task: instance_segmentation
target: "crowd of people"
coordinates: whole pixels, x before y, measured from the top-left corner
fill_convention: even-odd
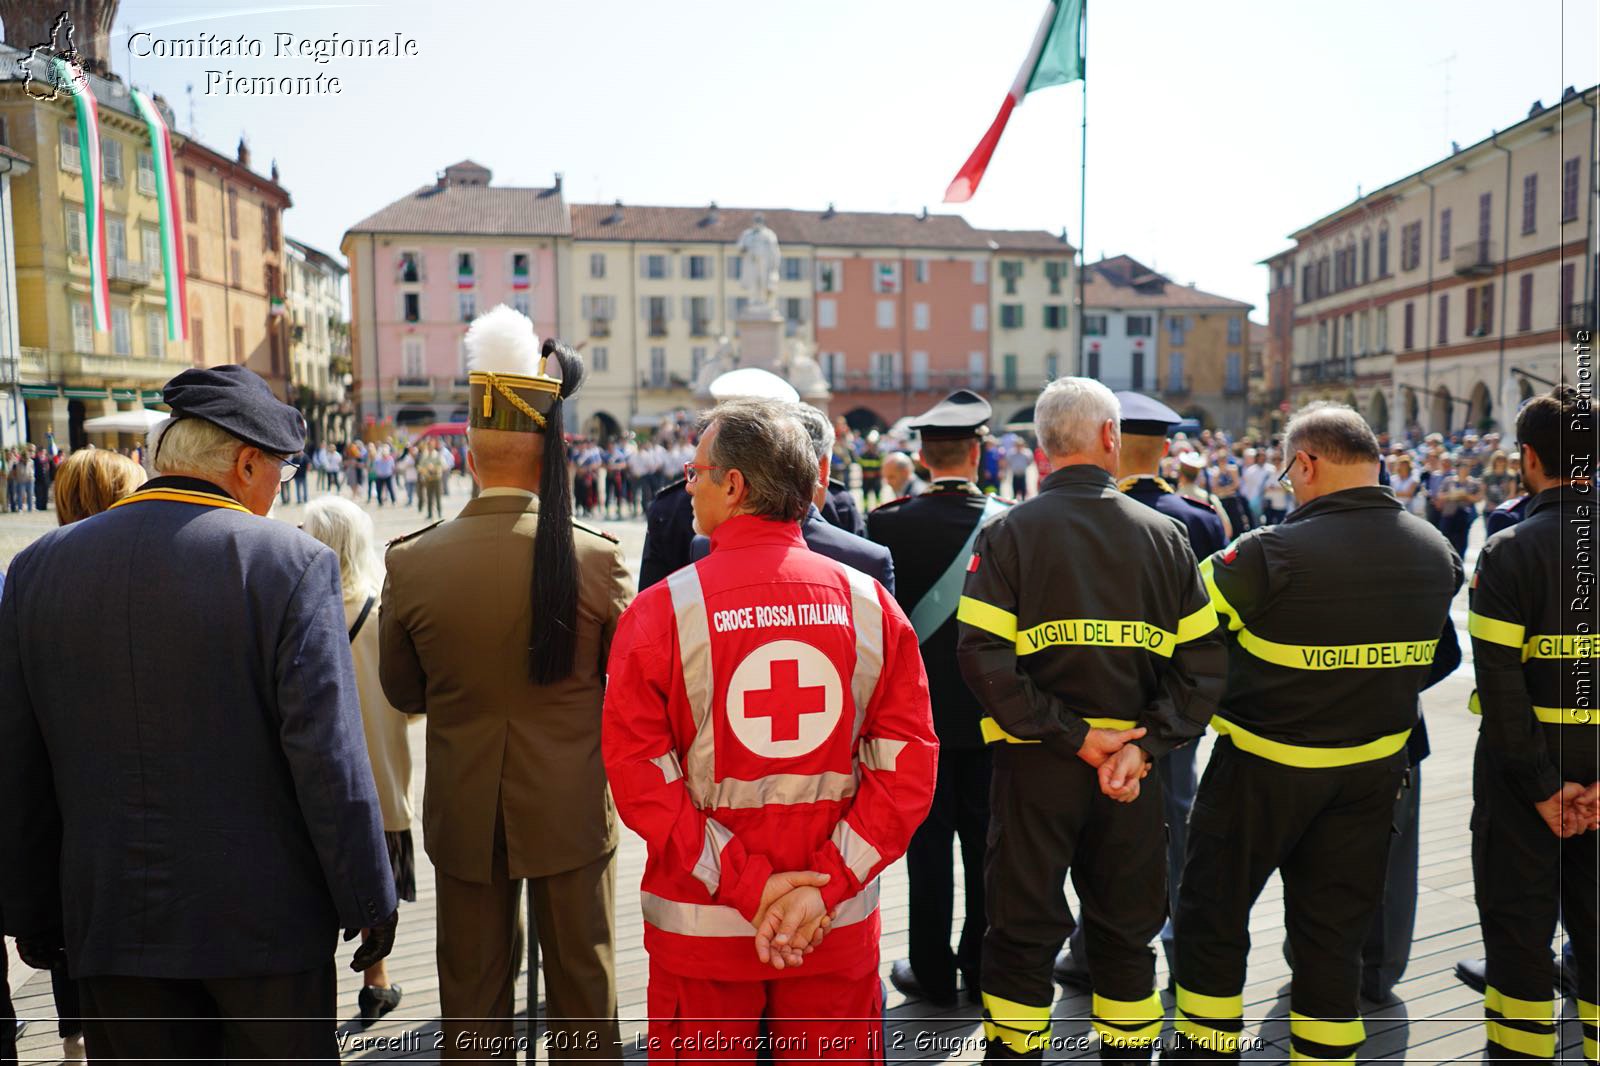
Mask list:
[[[618,821],[642,836],[649,1059],[883,1060],[879,874],[904,854],[911,882],[910,953],[890,974],[906,995],[981,1007],[986,1059],[1040,1060],[1052,1051],[1054,981],[1088,987],[1103,1062],[1238,1060],[1251,909],[1268,876],[1283,875],[1294,1058],[1349,1062],[1363,1043],[1362,1004],[1386,998],[1409,954],[1417,856],[1390,833],[1415,806],[1425,735],[1418,694],[1461,662],[1450,606],[1466,572],[1450,523],[1496,494],[1517,524],[1478,553],[1470,623],[1482,723],[1471,828],[1484,943],[1488,1057],[1551,1057],[1556,1046],[1549,946],[1559,916],[1573,938],[1575,998],[1595,1057],[1600,760],[1592,714],[1563,704],[1570,662],[1592,662],[1582,609],[1551,597],[1564,527],[1589,506],[1566,427],[1591,417],[1570,390],[1531,401],[1518,416],[1515,469],[1491,437],[1386,446],[1349,407],[1311,404],[1272,442],[1173,434],[1179,416],[1152,399],[1065,377],[1041,392],[1033,434],[990,439],[988,402],[962,389],[911,422],[917,442],[851,435],[782,391],[730,400],[631,449],[566,437],[563,404],[584,384],[582,358],[499,307],[468,330],[472,414],[464,455],[433,439],[306,449],[304,420],[244,367],[184,370],[163,389],[173,416],[152,437],[154,476],[108,450],[75,452],[54,479],[59,528],[18,554],[0,592],[0,927],[29,965],[52,971],[69,1051],[108,1061],[249,1058],[334,1061],[334,936],[356,939],[364,1024],[395,1010],[403,995],[384,967],[415,885],[408,729],[420,721],[428,756],[421,836],[434,870],[443,1057],[514,1057],[513,986],[524,951],[521,892],[530,894],[545,978],[549,1057],[609,1061],[621,1056],[615,958]],[[380,564],[365,503],[469,467],[475,494],[458,516],[394,541]],[[616,539],[581,520],[612,501],[643,511],[650,527],[637,592]],[[309,470],[326,479],[299,526],[259,520]],[[139,621],[115,642],[76,639],[109,612]],[[1175,976],[1171,1009],[1153,983],[1158,941]],[[1210,727],[1219,736],[1200,780],[1194,741]],[[952,913],[958,841],[967,913]],[[864,520],[839,474],[868,496]]]

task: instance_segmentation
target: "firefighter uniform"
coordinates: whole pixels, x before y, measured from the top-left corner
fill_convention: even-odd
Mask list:
[[[939,478],[920,495],[890,501],[868,514],[869,538],[887,547],[894,557],[898,599],[916,630],[928,676],[934,724],[940,743],[938,774],[932,809],[907,848],[906,861],[910,886],[908,962],[896,962],[890,978],[900,991],[942,1004],[956,1001],[958,972],[964,978],[969,998],[977,1000],[982,942],[986,924],[982,869],[989,821],[991,759],[978,724],[983,714],[962,676],[956,659],[958,628],[956,611],[968,562],[981,524],[1009,508],[964,477]],[[924,441],[977,441],[986,431],[992,408],[986,400],[967,390],[958,390],[912,423]],[[951,947],[954,894],[953,843],[960,840],[966,911],[954,952]]]
[[[1568,486],[1550,488],[1530,498],[1524,521],[1493,536],[1481,550],[1472,584],[1469,619],[1482,721],[1474,768],[1473,859],[1476,898],[1487,957],[1485,1003],[1488,1061],[1550,1060],[1557,1049],[1550,948],[1558,913],[1573,946],[1577,975],[1577,1011],[1582,1022],[1584,1057],[1594,1063],[1600,985],[1597,970],[1600,834],[1588,831],[1562,840],[1551,832],[1533,805],[1554,795],[1566,781],[1589,786],[1600,774],[1600,715],[1575,694],[1595,663],[1594,602],[1562,567],[1562,540],[1594,522],[1593,496]]]
[[[806,549],[798,524],[742,515],[725,520],[712,534],[712,553],[641,593],[621,619],[610,656],[602,742],[604,761],[619,814],[649,845],[641,887],[645,945],[649,956],[650,1061],[712,1056],[753,1062],[758,1020],[766,1014],[774,1058],[882,1058],[877,876],[903,852],[932,799],[937,752],[926,681],[913,630],[892,598],[872,578]],[[834,919],[830,932],[801,967],[776,971],[757,959],[753,925],[770,875],[798,869],[830,874],[820,893]]]
[[[1162,797],[1158,777],[1150,775],[1134,802],[1118,803],[1101,793],[1096,770],[1077,756],[1091,728],[1149,730],[1137,743],[1152,760],[1201,733],[1221,692],[1225,657],[1215,618],[1183,528],[1119,491],[1109,472],[1090,465],[1072,465],[1049,474],[1036,497],[1013,507],[982,529],[959,609],[961,671],[986,714],[981,729],[995,747],[986,890],[989,925],[983,948],[983,998],[989,1058],[1040,1057],[1049,1041],[1053,959],[1075,923],[1063,890],[1069,870],[1082,904],[1096,1028],[1104,1061],[1147,1060],[1162,1027],[1162,1009],[1154,987],[1154,954],[1149,945],[1167,913]]]
[[[1417,694],[1428,675],[1461,573],[1460,560],[1438,532],[1405,511],[1389,489],[1375,485],[1330,493],[1300,506],[1284,523],[1248,532],[1201,566],[1213,603],[1226,628],[1230,648],[1227,687],[1213,725],[1219,735],[1192,809],[1176,927],[1176,1026],[1173,1061],[1238,1057],[1250,909],[1274,868],[1283,876],[1287,945],[1292,954],[1291,1033],[1294,1058],[1349,1060],[1365,1037],[1358,1010],[1362,946],[1381,901],[1394,805],[1407,767],[1406,744],[1417,719]]]

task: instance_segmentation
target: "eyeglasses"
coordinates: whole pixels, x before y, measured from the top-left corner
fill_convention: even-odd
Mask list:
[[[1278,479],[1279,483],[1284,486],[1290,487],[1289,475],[1300,455],[1304,454],[1309,461],[1317,461],[1318,457],[1310,453],[1300,452],[1296,452],[1294,457],[1290,459],[1283,472]]]
[[[689,483],[696,483],[699,479],[699,471],[706,471],[728,469],[720,466],[695,464],[691,461],[683,464],[685,480]]]
[[[279,479],[281,484],[287,483],[295,477],[299,470],[299,464],[296,457],[271,455],[280,462]]]

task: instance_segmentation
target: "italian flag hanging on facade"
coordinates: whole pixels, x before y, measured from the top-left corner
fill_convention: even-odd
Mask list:
[[[943,202],[958,203],[970,200],[983,176],[1014,109],[1028,92],[1081,80],[1085,77],[1083,30],[1085,0],[1050,0],[1025,60],[995,119],[947,189]]]
[[[57,57],[54,62],[60,84],[72,86],[76,112],[77,137],[82,178],[93,317],[96,330],[106,332],[110,330],[108,280],[98,127],[97,104],[86,73],[69,65]]]
[[[187,296],[183,237],[179,212],[170,132],[158,108],[140,89],[131,89],[131,95],[136,108],[148,127],[158,203],[166,305],[167,330],[170,341],[184,341],[188,335]]]

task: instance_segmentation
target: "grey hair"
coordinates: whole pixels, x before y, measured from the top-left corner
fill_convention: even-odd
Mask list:
[[[1380,458],[1380,449],[1376,436],[1364,418],[1348,405],[1324,401],[1318,401],[1307,405],[1291,418],[1285,432],[1285,447],[1288,454],[1302,450],[1336,464],[1376,463]]]
[[[1061,377],[1046,385],[1035,404],[1034,420],[1040,441],[1047,456],[1064,456],[1091,451],[1101,427],[1107,420],[1120,425],[1120,404],[1115,395],[1097,379],[1079,377]]]
[[[915,468],[913,461],[906,453],[897,451],[891,453],[883,458],[882,464],[885,469],[892,467],[902,470],[909,474],[914,474]]]
[[[342,588],[347,598],[353,594],[368,594],[377,590],[382,584],[382,569],[376,553],[374,524],[370,516],[350,500],[337,496],[323,496],[308,505],[301,527],[305,532],[334,550],[339,559]]]
[[[157,474],[190,475],[213,481],[224,479],[234,467],[244,442],[212,423],[198,418],[171,419],[159,427],[160,431],[150,442],[151,464]]]
[[[793,406],[795,416],[807,433],[816,462],[820,463],[826,457],[831,456],[836,438],[834,428],[823,413],[809,404],[796,402]]]
[[[810,439],[793,413],[792,404],[763,400],[742,400],[722,403],[703,416],[704,431],[716,430],[709,446],[710,480],[715,484],[723,484],[728,469],[739,469],[748,487],[745,507],[748,513],[774,520],[797,522],[809,511],[818,476],[817,460],[813,455]]]

